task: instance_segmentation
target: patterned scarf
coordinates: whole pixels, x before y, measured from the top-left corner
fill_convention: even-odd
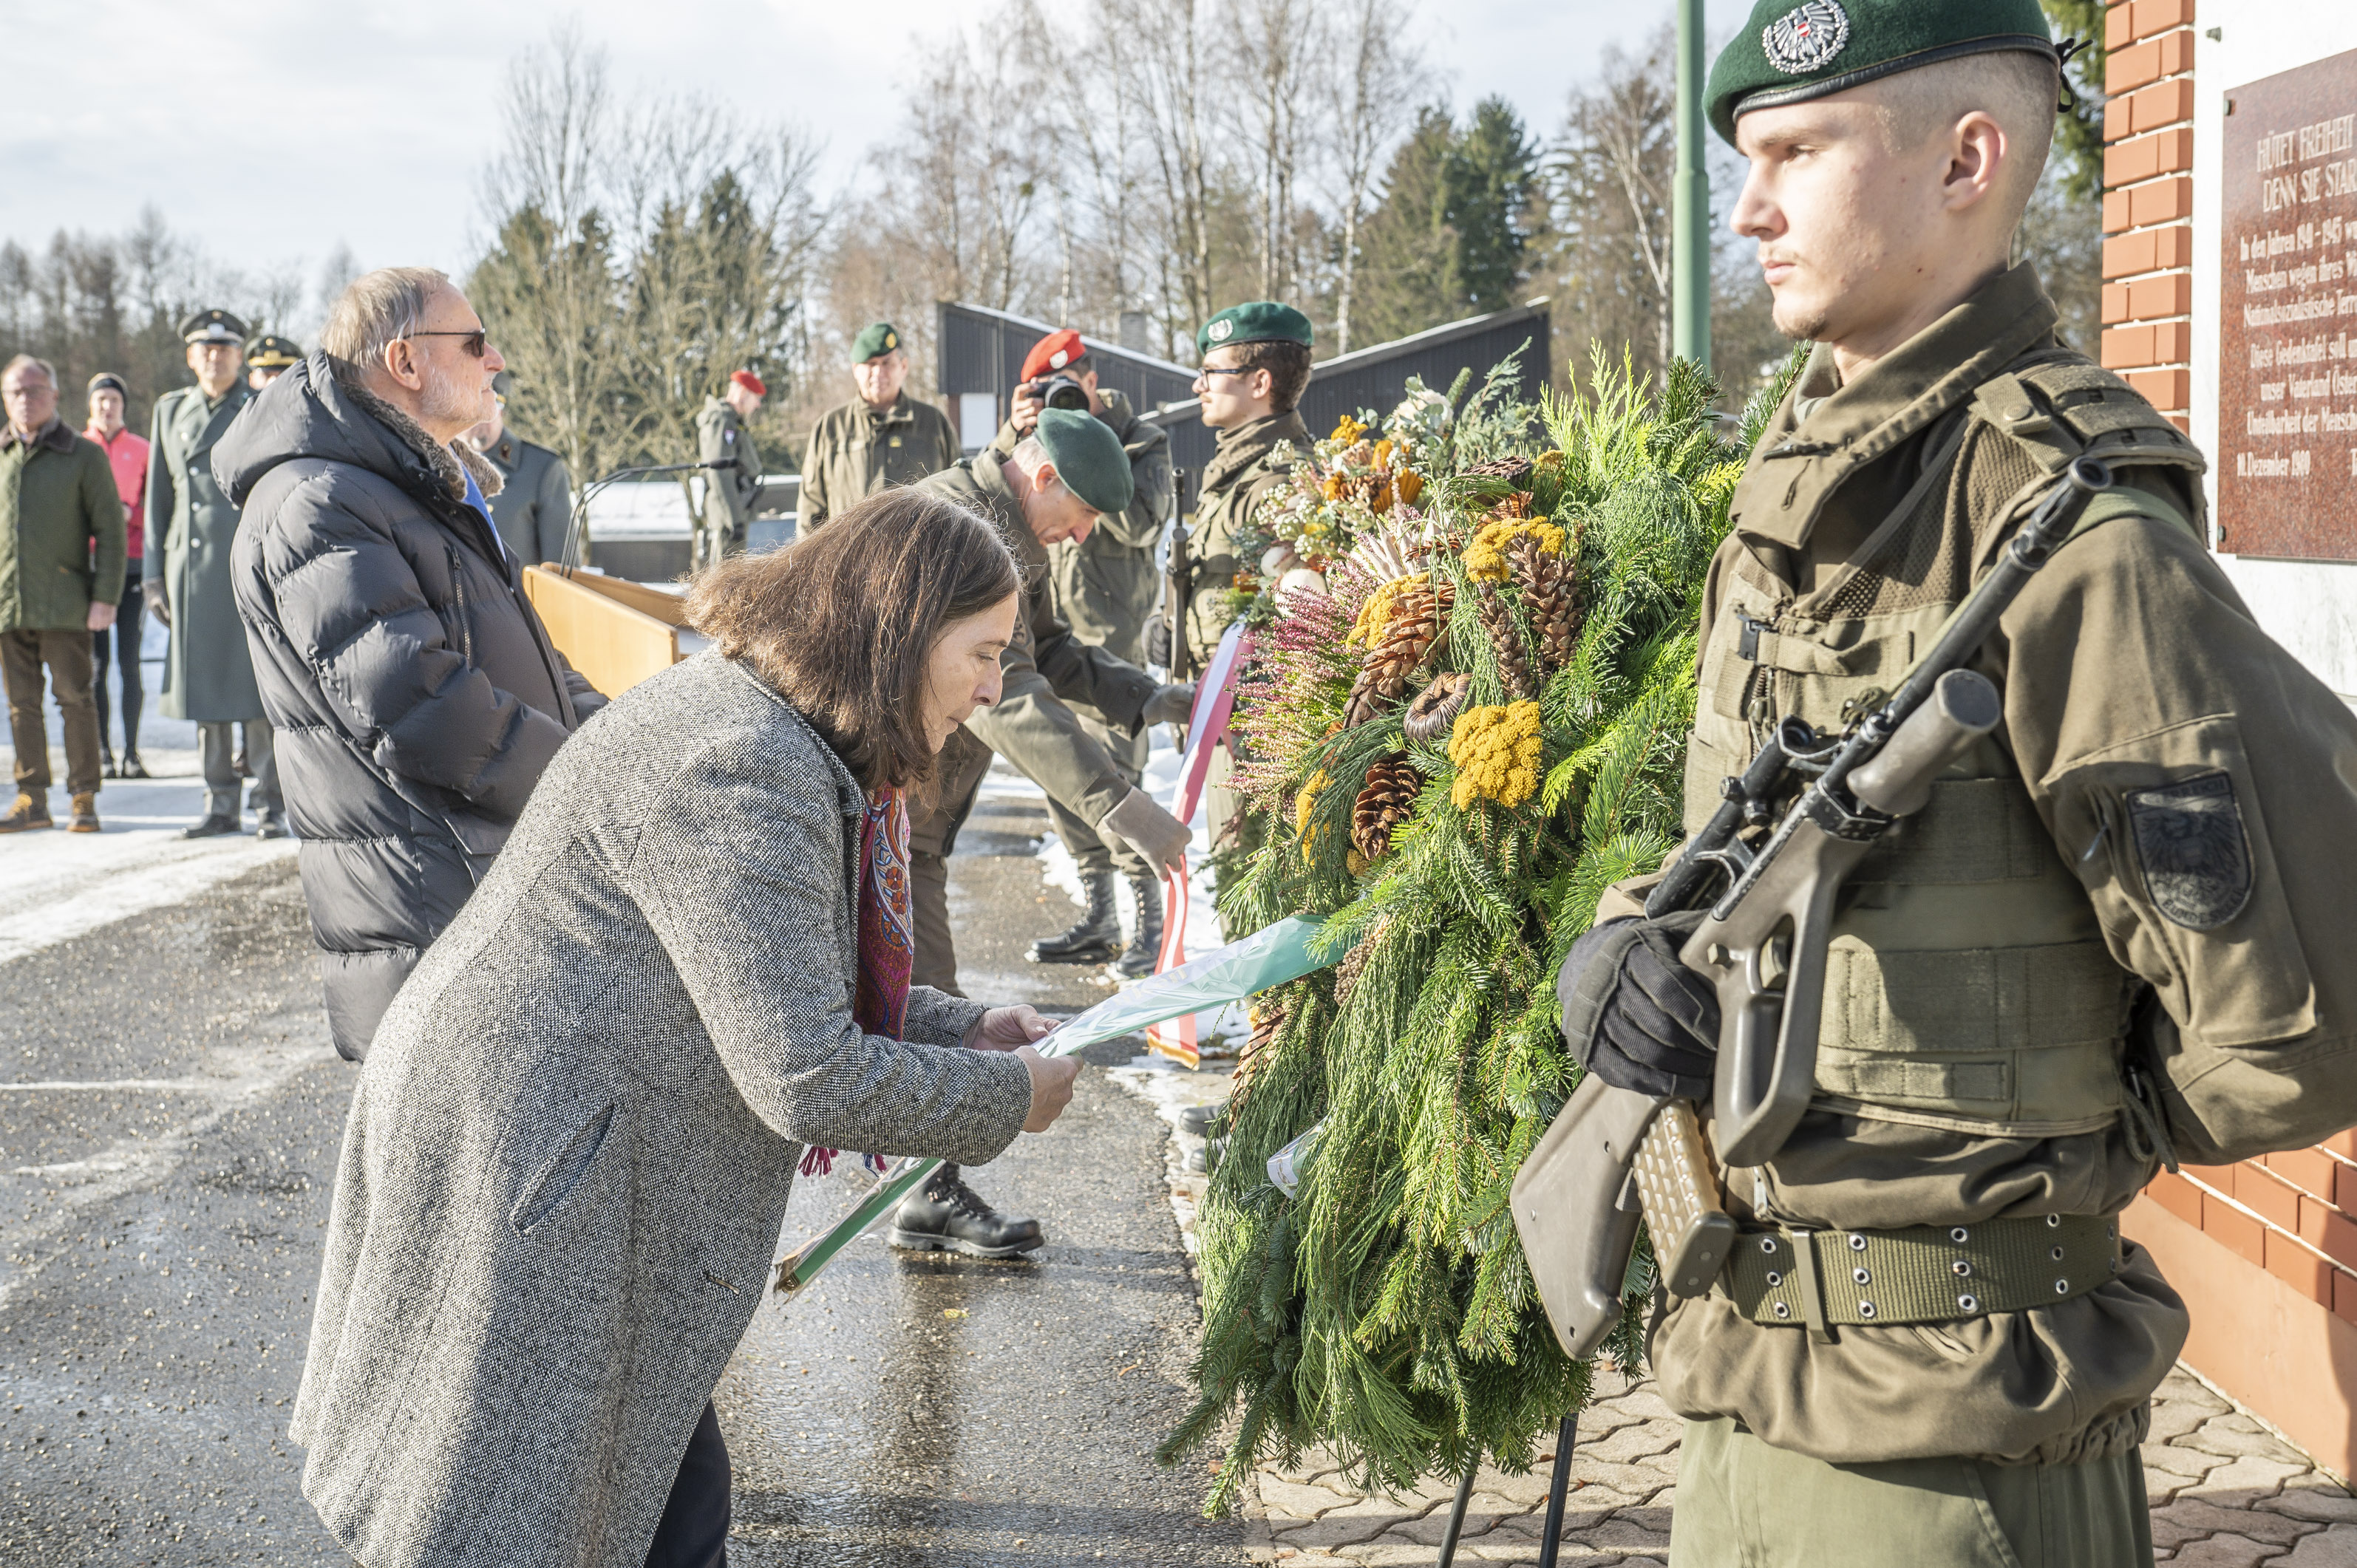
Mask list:
[[[913,964],[913,930],[909,874],[910,817],[901,790],[886,789],[868,805],[862,822],[858,918],[857,984],[854,1001],[854,1017],[864,1033],[898,1039],[903,1036]],[[813,1146],[807,1150],[800,1170],[804,1175],[827,1175],[838,1151]]]

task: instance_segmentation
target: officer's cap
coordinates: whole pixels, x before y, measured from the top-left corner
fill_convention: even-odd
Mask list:
[[[866,327],[857,336],[853,346],[853,358],[856,361],[864,362],[883,354],[898,350],[901,346],[901,337],[895,327],[887,322],[877,322]]]
[[[285,370],[301,362],[304,355],[298,346],[290,339],[275,334],[264,334],[249,343],[246,349],[245,363],[251,369]]]
[[[226,310],[216,307],[197,312],[180,323],[179,332],[185,343],[227,343],[242,346],[248,335],[248,328],[242,321]]]
[[[1749,18],[1715,61],[1706,84],[1706,109],[1716,132],[1732,145],[1737,119],[1743,113],[1837,93],[1890,75],[1974,54],[2021,49],[2060,62],[2040,0],[1759,0]]]
[[[1126,510],[1135,497],[1134,479],[1127,454],[1109,425],[1091,413],[1051,408],[1042,411],[1034,432],[1065,487],[1100,514],[1117,515]]]
[[[1312,323],[1301,311],[1275,301],[1256,301],[1232,306],[1213,316],[1200,328],[1197,336],[1199,354],[1207,355],[1212,349],[1257,341],[1289,341],[1311,348],[1314,338]]]

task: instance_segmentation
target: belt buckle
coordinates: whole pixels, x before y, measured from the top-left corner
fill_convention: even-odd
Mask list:
[[[1803,1315],[1812,1341],[1821,1344],[1837,1343],[1835,1332],[1827,1316],[1824,1295],[1814,1244],[1817,1230],[1791,1230],[1786,1231],[1794,1248],[1796,1271],[1802,1297]]]

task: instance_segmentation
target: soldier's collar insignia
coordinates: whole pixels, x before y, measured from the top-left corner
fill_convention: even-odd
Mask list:
[[[1213,341],[1223,341],[1232,336],[1234,329],[1234,322],[1231,319],[1222,319],[1212,322],[1208,329],[1208,335]]]
[[[1762,49],[1770,65],[1790,75],[1803,75],[1821,70],[1837,58],[1850,38],[1850,22],[1837,0],[1805,0],[1762,29]]]

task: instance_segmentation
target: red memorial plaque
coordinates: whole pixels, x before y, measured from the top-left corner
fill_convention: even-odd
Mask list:
[[[2350,52],[2231,91],[2222,127],[2222,249],[2217,467],[2221,550],[2238,554],[2313,560],[2357,560],[2357,52]]]

